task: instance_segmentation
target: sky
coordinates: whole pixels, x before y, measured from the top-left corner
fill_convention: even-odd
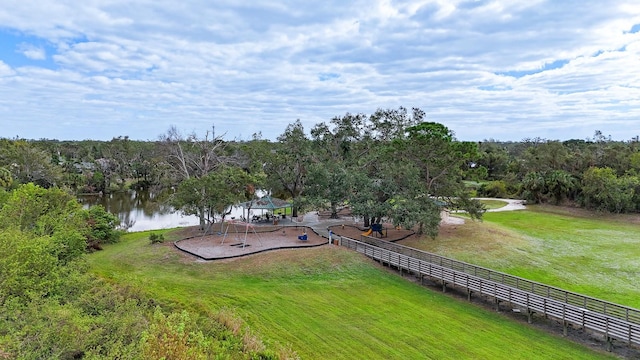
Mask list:
[[[0,12],[0,138],[79,140],[108,140],[120,136],[138,140],[155,140],[173,125],[185,134],[194,133],[203,138],[208,130],[228,140],[250,140],[255,133],[273,141],[299,118],[307,132],[315,125],[349,113],[373,114],[377,109],[421,108],[428,120],[446,125],[460,141],[517,141],[537,137],[550,140],[591,139],[597,130],[615,140],[629,140],[640,134],[640,2],[636,0],[568,0],[564,1],[518,0],[358,0],[290,1],[268,0],[241,1],[233,0],[3,0]]]

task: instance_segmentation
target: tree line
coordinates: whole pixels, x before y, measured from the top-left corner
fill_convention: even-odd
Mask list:
[[[640,143],[637,138],[626,141],[614,141],[603,135],[601,131],[595,131],[593,138],[581,140],[575,139],[563,141],[534,138],[516,142],[485,141],[479,144],[479,158],[474,164],[474,174],[468,178],[483,181],[474,188],[480,196],[519,197],[535,203],[565,204],[582,207],[593,210],[618,213],[640,212]]]
[[[32,182],[43,187],[62,187],[77,193],[102,193],[132,189],[150,189],[164,196],[157,197],[190,214],[199,215],[202,226],[225,215],[229,205],[254,198],[260,189],[294,202],[294,213],[310,208],[327,208],[335,215],[340,207],[348,204],[354,214],[363,217],[365,226],[389,218],[396,226],[415,227],[431,236],[435,235],[442,205],[465,209],[476,219],[482,215],[483,207],[471,198],[478,196],[523,198],[536,203],[566,203],[597,210],[617,212],[636,212],[640,209],[638,172],[640,168],[639,141],[613,141],[597,130],[592,139],[561,141],[535,138],[514,142],[502,142],[491,139],[480,142],[461,141],[444,125],[428,121],[422,109],[380,109],[369,115],[348,113],[305,129],[299,120],[288,125],[275,141],[266,140],[256,133],[250,141],[232,141],[210,131],[203,134],[183,134],[175,127],[171,127],[155,141],[134,141],[125,136],[106,141],[77,141],[0,139],[0,181],[12,181],[16,184]]]

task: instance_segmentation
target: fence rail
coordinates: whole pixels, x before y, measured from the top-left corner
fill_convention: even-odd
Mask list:
[[[640,310],[565,290],[515,276],[459,261],[398,244],[374,238],[362,236],[361,241],[369,244],[414,258],[419,259],[481,278],[499,283],[550,299],[577,306],[592,311],[598,312],[608,316],[617,318],[640,325]]]
[[[498,300],[502,300],[526,309],[528,314],[535,312],[561,320],[566,328],[566,324],[573,324],[604,335],[608,341],[614,339],[636,345],[640,345],[640,324],[626,320],[631,313],[638,315],[639,310],[580,295],[490,270],[485,268],[478,267],[399,245],[375,239],[369,239],[365,242],[340,236],[340,244],[374,259],[414,273],[441,280],[444,283],[464,288],[469,291],[490,296]],[[395,250],[396,249],[411,253],[415,252],[421,257],[408,255]],[[622,314],[622,317],[614,314]],[[602,306],[596,304],[607,304]]]

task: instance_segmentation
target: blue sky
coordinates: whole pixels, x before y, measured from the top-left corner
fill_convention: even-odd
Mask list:
[[[11,138],[78,140],[87,139],[108,140],[119,135],[141,140],[154,140],[173,125],[185,133],[195,132],[201,136],[214,125],[218,135],[225,133],[225,139],[246,140],[259,131],[265,138],[274,139],[298,118],[308,131],[316,124],[347,113],[372,113],[379,108],[418,107],[426,112],[428,120],[438,122],[453,130],[459,140],[478,141],[488,139],[515,141],[536,137],[558,140],[592,138],[596,129],[616,140],[628,140],[640,133],[640,4],[637,0],[605,1],[474,0],[358,1],[293,1],[257,0],[241,6],[238,1],[115,0],[5,0],[0,10],[0,136]]]

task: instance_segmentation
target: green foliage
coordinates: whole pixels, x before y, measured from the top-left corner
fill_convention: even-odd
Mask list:
[[[555,204],[560,204],[563,198],[567,197],[572,198],[573,193],[577,187],[577,181],[571,174],[566,171],[562,170],[553,170],[546,174],[545,182],[549,193],[553,199]]]
[[[88,181],[88,186],[87,188],[88,192],[92,193],[97,192],[102,192],[106,191],[106,185],[105,187],[106,182],[104,173],[100,171],[96,171],[92,173],[92,175]]]
[[[261,343],[254,339],[243,344],[246,333],[231,334],[217,321],[195,321],[185,312],[175,311],[164,317],[158,307],[155,317],[151,316],[153,300],[133,286],[120,286],[94,277],[86,272],[84,249],[87,219],[92,220],[94,237],[109,241],[112,219],[101,207],[82,211],[74,201],[67,201],[68,194],[55,189],[45,189],[28,183],[13,191],[0,212],[0,312],[0,358],[39,359],[77,358],[94,359],[127,359],[158,358],[172,354],[178,359],[199,358],[273,358],[273,353],[262,347],[250,347],[250,343]]]
[[[483,216],[487,209],[484,204],[480,201],[476,199],[471,199],[466,192],[462,192],[457,196],[449,199],[449,207],[452,209],[463,209],[470,218],[476,220],[481,220]]]
[[[475,161],[478,169],[486,169],[486,180],[501,180],[507,173],[508,166],[510,161],[510,157],[506,148],[495,142],[491,141],[484,141],[479,144],[479,152],[478,157]],[[478,176],[481,179],[485,179],[479,176]]]
[[[49,236],[36,237],[14,228],[0,230],[0,305],[9,298],[38,299],[57,291],[63,274],[59,267],[60,263],[57,254],[56,245]]]
[[[425,234],[433,239],[437,235],[441,218],[440,215],[442,208],[435,199],[422,196],[418,196],[409,199],[397,198],[390,199],[388,202],[391,208],[388,215],[393,221],[393,226],[399,226],[410,229],[418,225],[418,234]]]
[[[527,173],[522,182],[523,197],[528,200],[532,200],[537,203],[542,203],[550,199],[557,205],[561,203],[564,198],[574,199],[578,187],[577,181],[571,174],[563,170],[552,170],[541,172],[531,172]]]
[[[582,184],[582,189],[583,201],[586,207],[593,209],[613,212],[617,213],[637,210],[637,206],[634,200],[638,198],[637,190],[640,190],[640,179],[634,176],[626,176],[618,177],[613,169],[609,168],[598,168],[594,167],[586,171],[583,177]]]
[[[476,166],[466,169],[464,177],[468,180],[477,181],[481,181],[485,180],[489,177],[489,173],[488,169],[484,166],[475,164],[477,165]]]
[[[636,152],[632,154],[631,154],[629,159],[630,165],[630,169],[628,169],[628,172],[632,175],[636,175],[636,176],[640,175],[640,152]]]
[[[265,173],[270,175],[265,183],[273,192],[285,194],[287,198],[291,198],[293,202],[293,211],[292,216],[298,216],[298,207],[297,198],[302,195],[305,190],[305,185],[307,178],[306,172],[310,162],[311,144],[309,140],[305,135],[304,128],[299,119],[295,122],[288,125],[283,134],[279,135],[277,146],[271,149],[265,163],[264,168]]]
[[[509,198],[510,195],[507,190],[507,186],[505,182],[501,180],[492,181],[487,183],[483,183],[479,188],[478,195],[484,197],[505,198]]]
[[[331,218],[337,218],[337,206],[345,201],[348,197],[351,191],[351,180],[350,173],[344,168],[344,164],[334,161],[327,161],[329,162],[314,163],[309,166],[305,194],[306,200],[311,202],[316,209],[329,207],[332,213]]]
[[[424,140],[429,141],[449,143],[453,141],[453,135],[451,131],[445,126],[441,124],[433,122],[423,122],[419,124],[408,128],[406,130],[410,138],[420,138]]]
[[[0,209],[5,205],[8,200],[10,196],[10,192],[9,192],[2,188],[0,188]]]
[[[229,208],[241,201],[246,199],[246,193],[247,187],[260,182],[260,175],[253,175],[248,173],[239,167],[229,166],[224,166],[200,178],[192,177],[181,182],[172,199],[172,205],[187,214],[194,215],[198,215],[203,219],[211,221],[217,216],[221,216],[225,215]]]
[[[62,176],[61,168],[55,164],[52,163],[50,154],[36,147],[32,144],[24,140],[16,140],[0,139],[0,167],[4,167],[12,173],[12,177],[18,184],[34,183],[44,187],[50,187],[59,183]]]
[[[117,229],[120,223],[119,217],[106,211],[102,205],[94,205],[85,211],[85,220],[88,225],[87,243],[89,248],[94,248],[99,249],[101,244],[113,243],[118,241],[123,232],[123,231]]]
[[[55,189],[44,189],[28,183],[13,191],[0,213],[0,308],[0,348],[17,358],[69,358],[91,354],[102,354],[102,358],[115,358],[119,354],[126,358],[136,358],[126,350],[131,348],[131,331],[136,332],[136,323],[145,323],[134,305],[124,312],[113,307],[123,306],[127,299],[118,299],[115,292],[107,290],[107,284],[100,284],[99,288],[104,289],[104,293],[94,293],[90,290],[98,286],[93,279],[85,275],[86,268],[82,262],[85,244],[84,232],[86,228],[80,207],[73,201],[69,201],[68,194]],[[106,302],[113,310],[94,306]],[[129,316],[136,316],[136,321],[123,321]]]
[[[532,200],[537,203],[542,203],[544,200],[544,196],[547,192],[547,186],[546,188],[545,178],[543,174],[539,172],[528,172],[522,181],[523,197],[528,200]]]
[[[12,174],[11,173],[8,169],[4,167],[0,167],[0,189],[9,189],[11,186],[13,182]]]
[[[165,316],[160,308],[156,308],[152,321],[148,329],[142,334],[142,354],[145,359],[211,359],[214,355],[211,340],[206,338],[204,334],[197,329],[197,325],[190,317],[188,312],[184,311]]]
[[[532,146],[528,147],[523,155],[524,166],[530,171],[543,173],[555,170],[561,170],[565,168],[569,159],[569,155],[566,147],[560,141],[546,141],[544,142],[534,142]]]
[[[155,244],[164,242],[165,241],[164,234],[158,234],[154,232],[153,232],[149,234],[149,239],[151,243],[151,244]]]
[[[38,298],[11,297],[0,308],[0,317],[5,321],[0,321],[0,346],[18,358],[48,359],[55,358],[67,358],[108,359],[121,358],[130,359],[141,358],[140,340],[142,331],[148,326],[147,315],[149,311],[146,305],[138,300],[141,295],[101,281],[85,274],[83,270],[73,271],[68,266],[60,270],[65,272],[65,278],[59,283],[57,295]]]
[[[424,121],[425,113],[418,109],[413,109],[410,115],[405,108],[385,110],[378,110],[368,118],[361,114],[355,115],[350,114],[332,119],[333,129],[325,124],[319,124],[311,130],[314,149],[305,168],[305,199],[319,205],[329,204],[334,213],[338,203],[347,200],[353,213],[364,217],[364,226],[385,220],[392,221],[396,226],[410,227],[417,225],[421,231],[434,236],[437,232],[441,209],[430,196],[443,196],[452,197],[463,196],[462,174],[469,172],[471,160],[477,157],[477,143],[455,141],[452,132],[442,124]]]
[[[62,190],[55,188],[47,189],[31,184],[23,184],[12,192],[0,211],[0,229],[10,229],[14,228],[31,234],[35,237],[49,237],[54,245],[51,249],[62,262],[70,261],[84,253],[86,246],[85,236],[86,226],[83,216],[83,210],[74,197]]]
[[[31,231],[41,234],[50,234],[52,229],[56,224],[52,223],[51,219],[59,220],[58,216],[69,213],[81,207],[70,194],[58,189],[54,189],[48,190],[30,183],[18,187],[11,195],[3,207],[0,216],[0,226],[4,228],[14,226],[24,231]]]

